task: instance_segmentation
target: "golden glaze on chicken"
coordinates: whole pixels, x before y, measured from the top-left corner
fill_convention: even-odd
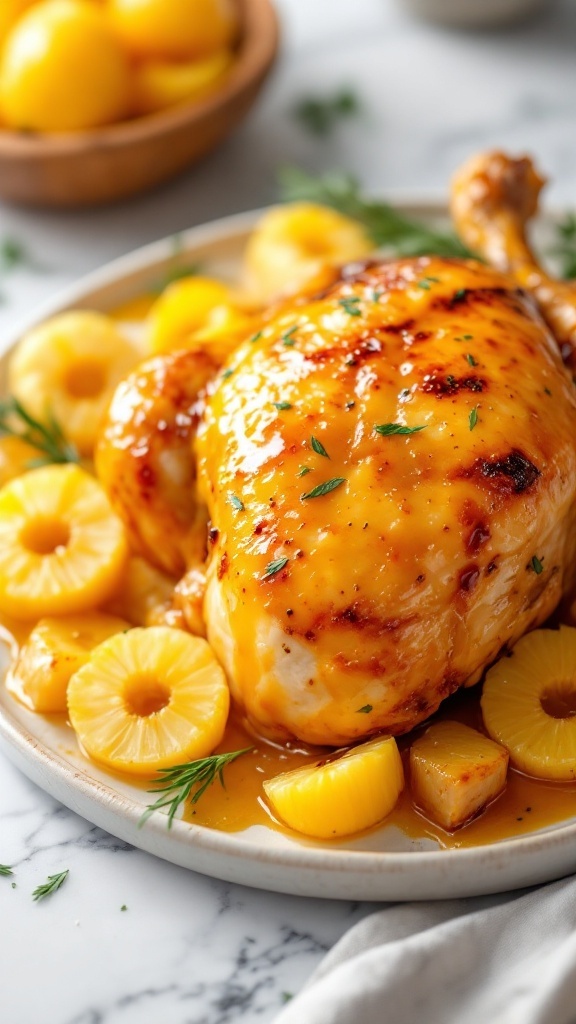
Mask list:
[[[244,343],[214,384],[198,438],[199,480],[213,522],[205,613],[209,639],[227,672],[234,695],[259,727],[271,733],[329,745],[342,745],[378,731],[405,732],[432,713],[451,691],[475,680],[499,651],[545,619],[560,598],[566,568],[573,565],[576,411],[573,389],[555,343],[531,302],[510,278],[476,263],[424,257],[356,269],[316,301],[294,302],[266,326],[257,341]],[[387,435],[374,429],[388,423],[421,430]]]
[[[124,521],[134,548],[167,573],[177,576],[183,573],[187,565],[204,559],[206,547],[206,510],[198,505],[196,490],[196,466],[191,442],[204,404],[198,396],[218,366],[204,353],[182,351],[148,360],[124,380],[116,390],[96,450],[96,470],[115,508]]]

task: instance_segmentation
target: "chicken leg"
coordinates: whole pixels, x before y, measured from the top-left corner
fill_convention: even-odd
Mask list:
[[[545,182],[528,157],[512,158],[495,150],[473,157],[454,176],[451,193],[451,210],[456,228],[465,243],[495,268],[512,274],[521,287],[533,295],[545,320],[557,339],[564,359],[572,368],[576,368],[576,282],[564,282],[553,279],[541,268],[527,240],[525,227],[537,211],[539,194]]]

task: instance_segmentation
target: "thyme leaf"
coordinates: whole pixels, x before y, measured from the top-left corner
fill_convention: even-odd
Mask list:
[[[336,477],[317,485],[317,486],[310,491],[300,495],[303,500],[315,498],[323,496],[331,492],[346,482],[346,478]]]
[[[234,494],[229,494],[229,500],[230,504],[238,511],[244,511],[245,506],[242,500],[238,496]]]
[[[536,574],[536,575],[540,575],[543,571],[543,567],[542,562],[535,554],[531,560],[530,565],[532,569]]]
[[[471,411],[469,415],[469,430],[472,431],[476,425],[478,421],[478,417],[477,406],[475,406]]]
[[[267,579],[279,572],[286,566],[289,560],[288,557],[284,556],[272,561],[265,566],[265,571],[261,579]]]
[[[426,428],[427,425],[419,425],[412,427],[393,422],[373,426],[375,431],[382,436],[405,435],[409,435],[420,431]]]
[[[312,435],[310,443],[312,450],[319,455],[329,459],[330,457],[322,444],[316,437]]]

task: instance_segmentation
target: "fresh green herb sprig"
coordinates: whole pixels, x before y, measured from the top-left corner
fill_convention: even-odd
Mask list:
[[[139,822],[139,826],[143,826],[154,812],[168,807],[168,828],[172,826],[173,819],[181,804],[189,800],[192,805],[196,804],[211,785],[218,780],[224,786],[223,772],[225,767],[241,756],[250,752],[254,748],[250,747],[241,750],[211,756],[159,770],[159,778],[153,782],[154,788],[148,792],[162,794],[155,802],[147,807]]]
[[[76,463],[80,461],[78,452],[74,445],[66,439],[59,424],[51,412],[47,412],[45,423],[35,419],[14,396],[0,401],[0,437],[10,436],[20,438],[40,453],[38,457],[29,461],[28,468],[32,468],[53,463]]]
[[[543,567],[541,559],[534,555],[531,560],[530,565],[531,569],[537,574],[535,575],[540,575],[543,571]]]
[[[48,877],[47,881],[36,888],[32,894],[34,901],[39,901],[55,893],[65,882],[69,874],[69,868],[59,873]]]
[[[576,278],[576,213],[569,213],[563,220],[556,225],[556,240],[550,251],[550,255],[554,257],[559,261],[561,274],[566,279]]]
[[[318,137],[324,138],[330,135],[342,120],[350,118],[358,114],[361,109],[361,104],[356,94],[349,88],[341,88],[334,95],[325,97],[311,96],[302,98],[294,108],[294,114],[297,119],[309,133]]]
[[[310,201],[329,206],[362,223],[376,246],[394,251],[397,255],[404,256],[431,255],[468,257],[475,255],[451,232],[437,231],[401,213],[388,204],[368,199],[362,194],[358,182],[352,177],[344,174],[334,173],[319,177],[312,176],[297,167],[288,166],[281,169],[279,175],[281,195],[284,201]]]
[[[336,477],[319,484],[311,490],[301,495],[302,500],[312,499],[324,496],[336,489],[346,482],[346,478]]]
[[[9,865],[0,864],[0,876],[8,877],[14,874],[13,870]]]
[[[289,558],[284,556],[270,562],[266,566],[262,579],[267,579],[275,575],[283,569],[288,564]]]

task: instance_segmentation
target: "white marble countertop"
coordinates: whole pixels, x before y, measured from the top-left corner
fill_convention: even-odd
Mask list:
[[[416,21],[390,0],[278,0],[284,23],[284,55],[273,82],[248,122],[221,151],[183,177],[150,196],[102,212],[54,213],[1,208],[0,235],[20,239],[33,257],[35,270],[21,268],[0,278],[0,336],[34,305],[80,274],[143,243],[202,221],[273,200],[275,167],[287,161],[315,170],[339,168],[354,172],[371,191],[418,190],[440,195],[453,168],[470,152],[489,145],[531,151],[553,179],[549,201],[576,205],[576,136],[574,132],[576,6],[569,0],[551,2],[541,19],[496,34],[453,32]],[[252,891],[189,873],[131,849],[63,808],[21,776],[0,753],[0,863],[14,865],[14,879],[0,878],[0,1021],[4,1024],[230,1024],[272,1020],[284,1001],[300,988],[323,954],[351,924],[370,911],[371,906],[299,899]],[[327,93],[344,84],[352,85],[364,102],[364,111],[324,142],[307,135],[290,113],[295,101],[303,95]],[[64,888],[48,902],[32,903],[34,886],[65,867],[71,872]]]

